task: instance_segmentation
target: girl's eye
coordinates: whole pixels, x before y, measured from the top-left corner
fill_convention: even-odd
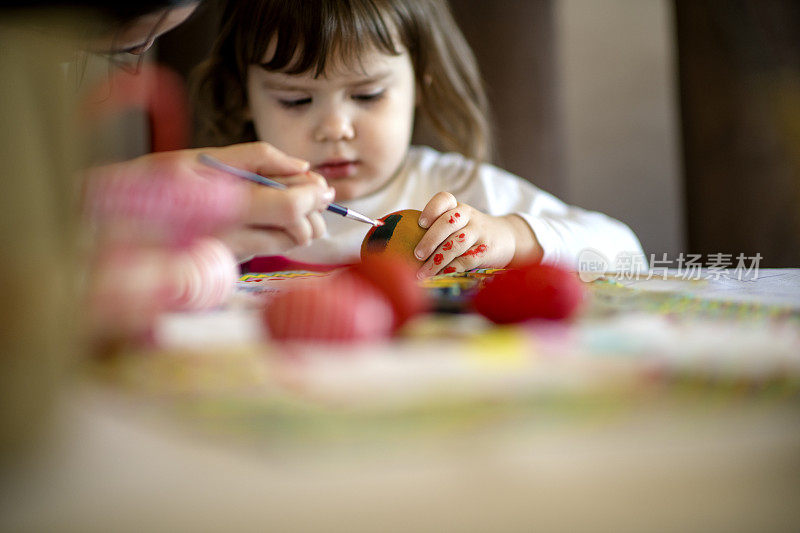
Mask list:
[[[283,100],[285,99],[279,99],[279,103],[282,107],[287,108],[295,108],[310,104],[312,102],[312,98],[308,97],[303,98],[295,99]]]
[[[352,96],[352,99],[361,102],[373,102],[378,100],[385,95],[384,89],[379,91],[370,93],[362,94],[356,94]]]

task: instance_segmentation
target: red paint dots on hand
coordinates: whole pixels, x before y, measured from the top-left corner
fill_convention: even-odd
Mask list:
[[[453,273],[456,272],[456,268],[451,266],[447,266],[449,267],[444,268],[442,272],[445,274]]]
[[[458,235],[458,238],[459,242],[464,242],[465,240],[465,233],[462,233]]]
[[[451,216],[449,219],[449,223],[451,224],[455,223],[455,219]]]
[[[435,265],[439,265],[442,263],[443,259],[443,254],[436,254],[434,257],[434,261]]]
[[[457,211],[454,216],[456,217],[454,218],[460,218],[460,215]]]
[[[452,249],[453,243],[452,241],[449,241],[445,243],[442,248],[443,251],[448,251]]]
[[[482,244],[474,248],[469,250],[465,252],[462,256],[477,256],[483,254],[487,249],[487,245],[483,244]]]

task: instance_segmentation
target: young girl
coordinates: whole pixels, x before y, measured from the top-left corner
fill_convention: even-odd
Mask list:
[[[428,230],[414,251],[424,261],[419,277],[480,267],[502,267],[522,261],[537,260],[577,268],[581,252],[590,248],[611,260],[622,255],[642,257],[641,245],[628,227],[614,219],[567,205],[520,178],[486,163],[491,151],[486,99],[475,60],[443,0],[305,0],[297,3],[280,0],[237,0],[228,2],[223,11],[221,33],[199,75],[199,98],[208,115],[210,131],[216,144],[261,139],[285,152],[308,160],[335,190],[337,202],[376,218],[399,209],[421,209],[420,225]],[[358,261],[359,247],[368,227],[346,219],[327,217],[329,235],[288,251],[286,257],[303,262],[344,263]],[[410,146],[415,119],[426,119],[451,153],[440,153],[430,148]]]

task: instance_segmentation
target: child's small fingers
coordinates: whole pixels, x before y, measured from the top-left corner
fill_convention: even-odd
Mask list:
[[[319,238],[323,236],[327,233],[327,227],[321,212],[313,212],[307,217],[312,229],[312,239]]]
[[[463,272],[474,268],[478,268],[480,264],[473,256],[458,256],[451,261],[446,267],[442,269],[439,273],[445,274],[459,272]]]
[[[419,225],[423,228],[429,228],[432,223],[445,212],[454,208],[458,205],[455,196],[448,192],[439,192],[431,198],[423,209],[419,218]]]
[[[458,272],[462,272],[466,270],[465,268],[459,266],[455,261],[453,261],[440,271],[439,273],[444,274],[449,274]]]
[[[417,273],[417,278],[423,278],[428,277],[442,271],[453,263],[451,262],[467,251],[474,242],[474,238],[467,237],[468,230],[465,230],[459,233],[454,233],[448,236],[436,249]]]
[[[250,190],[249,199],[249,206],[244,222],[251,225],[259,225],[283,227],[299,224],[312,212],[322,209],[333,200],[334,193],[332,189],[328,189],[312,183],[297,185],[284,190],[254,185]]]
[[[308,218],[302,218],[296,223],[286,227],[286,231],[297,245],[306,245],[311,241],[314,235],[314,229]]]
[[[487,250],[487,245],[483,244],[476,244],[468,249],[465,253],[454,258],[448,263],[441,262],[445,266],[439,270],[435,270],[430,273],[421,271],[417,274],[420,279],[438,274],[446,274],[458,272],[462,272],[479,267],[484,266],[482,259]]]
[[[486,255],[489,251],[489,246],[485,243],[476,243],[478,242],[472,244],[467,250],[452,261],[451,265],[459,267],[463,270],[468,270],[473,268],[477,268],[481,266]]]
[[[433,222],[428,230],[418,243],[414,251],[416,257],[421,260],[429,257],[438,246],[443,243],[446,238],[455,232],[460,232],[468,223],[470,219],[467,206],[459,206],[444,213]],[[466,236],[460,238],[454,237],[455,242],[463,243]]]
[[[293,238],[280,228],[263,228],[245,227],[228,233],[222,239],[234,253],[239,261],[249,258],[255,255],[275,255],[291,248],[295,245]]]

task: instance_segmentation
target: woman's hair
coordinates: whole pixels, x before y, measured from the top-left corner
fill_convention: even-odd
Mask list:
[[[2,9],[7,10],[23,9],[29,12],[36,10],[58,10],[96,13],[102,17],[105,22],[118,25],[132,22],[138,18],[166,8],[170,9],[193,3],[200,3],[201,0],[118,0],[114,1],[104,0],[3,0]]]
[[[248,66],[257,64],[268,70],[294,74],[312,72],[316,76],[323,75],[330,63],[358,64],[359,54],[368,47],[387,54],[398,55],[401,45],[408,50],[417,82],[420,106],[418,116],[428,122],[444,147],[480,161],[490,160],[491,141],[487,99],[474,56],[453,18],[445,0],[228,0],[223,7],[220,32],[210,55],[194,73],[195,96],[200,107],[201,131],[206,142],[220,144],[257,140],[253,125],[246,115]],[[270,60],[264,64],[265,52],[274,38],[277,46]]]

